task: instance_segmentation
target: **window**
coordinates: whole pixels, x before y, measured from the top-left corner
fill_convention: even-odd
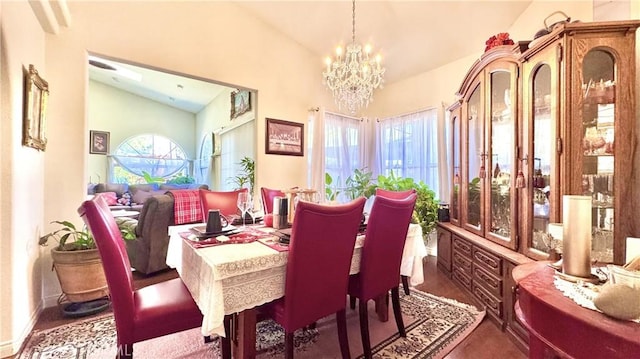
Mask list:
[[[200,146],[199,157],[195,164],[196,170],[196,183],[209,183],[209,171],[211,166],[214,144],[214,139],[212,133],[207,133],[203,138]]]
[[[355,170],[367,167],[365,152],[366,145],[365,144],[366,121],[350,117],[329,113],[325,113],[324,123],[325,163],[325,172],[332,176],[335,188],[344,188],[346,180]]]
[[[439,193],[437,110],[430,109],[414,113],[386,119],[376,123],[376,169],[375,173],[387,176],[391,174],[402,177],[410,177],[417,181],[424,181],[435,193]]]
[[[254,121],[250,121],[221,134],[220,177],[221,182],[219,185],[220,190],[232,190],[236,188],[234,177],[238,175],[240,161],[245,157],[254,158],[255,154],[255,126]]]
[[[162,136],[151,134],[145,134],[132,137],[126,140],[118,146],[112,157],[111,168],[111,174],[113,182],[122,183],[145,183],[144,171],[153,177],[163,178],[167,180],[176,175],[186,175],[190,174],[189,162],[184,151],[178,144],[167,138]]]

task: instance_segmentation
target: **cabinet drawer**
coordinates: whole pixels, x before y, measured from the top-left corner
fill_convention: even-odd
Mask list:
[[[481,267],[476,265],[477,266],[473,266],[473,281],[480,284],[495,296],[500,297],[502,296],[502,291],[503,283],[502,278],[499,278],[491,274],[487,271]]]
[[[460,253],[454,250],[453,255],[453,264],[454,268],[460,270],[465,271],[466,275],[471,276],[472,274],[472,264],[471,259],[464,256]]]
[[[493,313],[497,318],[503,319],[503,302],[491,294],[481,286],[474,282],[472,284],[472,293],[479,301],[485,305],[487,310]]]
[[[471,291],[471,277],[467,275],[464,271],[457,267],[454,267],[453,272],[453,279],[465,288],[470,291]]]
[[[473,261],[478,264],[482,266],[490,272],[500,277],[502,273],[502,259],[499,257],[483,249],[474,246],[473,251]]]
[[[471,257],[472,251],[471,252],[472,247],[470,243],[455,235],[453,237],[453,243],[454,251],[457,251],[464,254],[465,256],[470,257]]]

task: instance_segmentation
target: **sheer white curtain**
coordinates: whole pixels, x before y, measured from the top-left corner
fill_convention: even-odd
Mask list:
[[[254,121],[250,121],[221,134],[220,172],[219,183],[214,189],[219,190],[233,190],[235,186],[233,179],[238,173],[239,168],[239,164],[242,158],[247,157],[255,159],[255,140],[248,141],[247,139],[255,139],[255,126]]]
[[[308,138],[311,139],[307,141],[308,165],[308,175],[307,184],[309,188],[317,190],[320,194],[324,193],[325,182],[324,181],[325,154],[324,141],[325,136],[324,131],[324,111],[320,109],[310,109],[308,117]]]
[[[388,176],[393,172],[396,176],[412,178],[416,181],[423,181],[439,196],[439,159],[438,122],[437,109],[433,108],[405,115],[385,119],[375,123],[377,153],[374,171],[374,175],[382,174]]]
[[[450,169],[449,163],[451,161],[450,157],[449,144],[451,136],[451,129],[450,112],[446,110],[446,106],[443,102],[442,107],[443,114],[438,117],[438,157],[439,179],[439,199],[444,202],[448,203],[450,199],[451,183],[449,168]]]
[[[372,149],[370,124],[368,119],[360,119],[343,115],[321,111],[309,115],[309,135],[311,139],[308,150],[310,172],[308,182],[309,186],[317,190],[321,193],[325,193],[325,173],[329,173],[333,179],[332,186],[339,190],[345,187],[345,180],[357,169],[368,167],[372,156]],[[347,197],[339,196],[339,200],[344,201]]]

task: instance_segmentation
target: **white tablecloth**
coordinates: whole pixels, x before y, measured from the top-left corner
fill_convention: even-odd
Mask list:
[[[243,244],[229,244],[195,249],[180,237],[180,232],[187,232],[193,224],[169,227],[170,240],[167,257],[167,264],[177,270],[204,315],[202,330],[203,335],[224,335],[223,319],[225,314],[232,314],[264,304],[284,296],[285,270],[288,252],[279,252],[259,242]],[[419,225],[411,224],[405,245],[401,267],[401,274],[409,277],[411,286],[424,282],[422,260],[428,254],[422,238],[422,232]],[[351,269],[351,274],[359,272],[361,252],[364,236],[357,237]]]

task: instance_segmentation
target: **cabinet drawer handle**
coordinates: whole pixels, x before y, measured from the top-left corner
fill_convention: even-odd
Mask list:
[[[459,271],[455,271],[454,274],[457,279],[462,282],[467,286],[471,285],[470,284],[470,281],[464,276],[459,273],[457,272]]]
[[[498,311],[498,307],[497,303],[488,296],[484,294],[481,290],[477,289],[476,288],[475,293],[475,294],[486,304],[495,310]]]
[[[456,253],[454,253],[454,259],[456,259],[460,264],[466,268],[470,268],[470,264],[468,260],[465,258]]]
[[[462,242],[458,241],[455,242],[456,247],[458,247],[462,250],[468,252],[470,251],[470,246]]]
[[[476,272],[478,276],[481,279],[493,288],[496,289],[498,288],[498,284],[493,278],[478,270]]]
[[[498,269],[498,262],[495,260],[487,256],[480,252],[476,252],[475,255],[475,257],[479,260],[483,262],[492,268],[497,269]]]

